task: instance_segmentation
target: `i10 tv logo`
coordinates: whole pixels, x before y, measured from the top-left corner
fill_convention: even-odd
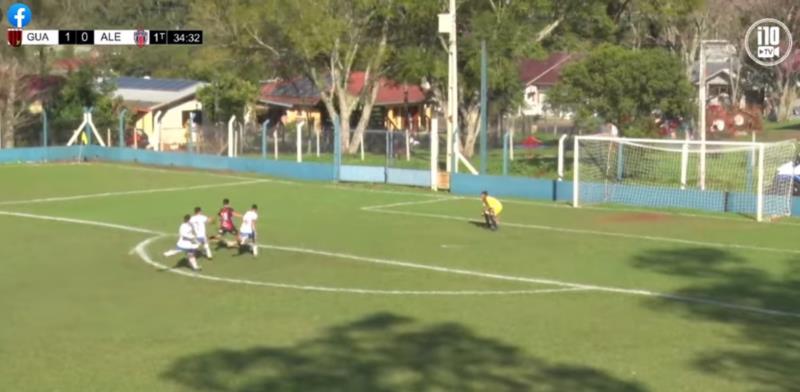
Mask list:
[[[749,57],[756,63],[763,66],[775,66],[786,60],[792,52],[794,43],[791,32],[785,24],[777,19],[770,18],[766,18],[758,21],[751,25],[747,31],[745,38],[745,48]]]

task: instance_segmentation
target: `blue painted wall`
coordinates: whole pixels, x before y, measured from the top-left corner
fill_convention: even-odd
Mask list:
[[[573,181],[555,181],[555,201],[572,203],[573,199]]]
[[[14,163],[21,162],[29,163],[33,162],[60,161],[76,160],[78,156],[79,150],[77,147],[32,147],[28,148],[0,149],[0,163]]]
[[[199,169],[257,173],[271,176],[305,180],[334,181],[334,164],[304,163],[245,158],[229,158],[221,156],[139,150],[124,148],[105,148],[97,146],[73,146],[64,147],[0,149],[0,163],[63,161],[72,161],[80,159],[127,162],[149,165],[182,167]],[[615,185],[611,194],[611,202],[629,205],[651,206],[655,205],[666,208],[697,208],[697,200],[702,200],[702,210],[753,214],[756,198],[752,195],[712,191],[682,190],[668,188],[622,185]],[[497,196],[568,202],[572,202],[572,182],[525,178],[521,177],[477,176],[466,174],[452,174],[451,179],[451,192],[460,195],[476,195],[485,189]],[[430,175],[428,171],[377,167],[342,165],[341,170],[342,180],[381,183],[387,182],[397,184],[426,187],[430,186]],[[767,195],[764,200],[766,210],[780,208],[786,200],[780,197]],[[791,199],[792,216],[800,216],[800,196]],[[584,190],[594,184],[582,184]]]
[[[340,181],[349,182],[385,183],[386,179],[386,172],[385,167],[348,165],[342,165],[340,171]]]
[[[416,170],[408,169],[388,168],[376,166],[341,165],[340,176],[341,181],[350,182],[383,183],[412,186],[427,187],[431,186],[430,172],[426,170]]]
[[[430,171],[422,170],[403,169],[393,168],[388,168],[386,171],[387,183],[391,184],[412,186],[425,187],[431,187],[431,176]]]
[[[263,174],[278,177],[306,180],[325,181],[333,181],[334,177],[333,165],[320,163],[300,163],[288,161],[280,161],[249,158],[230,158],[221,156],[183,153],[169,153],[123,148],[106,148],[90,146],[90,158],[120,162],[129,162],[147,165],[184,167],[200,169],[245,172]]]
[[[477,176],[469,174],[451,174],[451,193],[462,195],[476,195],[485,190],[491,194],[501,197],[514,197],[544,200],[554,200],[554,180],[547,180],[526,178],[522,177],[485,176]]]

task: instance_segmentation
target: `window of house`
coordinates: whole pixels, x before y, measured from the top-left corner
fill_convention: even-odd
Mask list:
[[[527,90],[526,99],[529,103],[534,104],[538,104],[539,102],[539,98],[538,89],[534,86],[530,86]]]
[[[202,122],[202,111],[198,110],[195,110],[191,111],[182,111],[181,120],[181,124],[183,125],[188,124],[191,117],[191,113],[195,113],[194,116],[194,120],[195,124],[201,124]]]

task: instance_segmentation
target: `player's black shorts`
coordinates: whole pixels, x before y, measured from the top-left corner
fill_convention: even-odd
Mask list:
[[[234,227],[228,228],[220,227],[218,231],[218,232],[220,235],[231,234],[236,235],[238,234],[238,230]]]

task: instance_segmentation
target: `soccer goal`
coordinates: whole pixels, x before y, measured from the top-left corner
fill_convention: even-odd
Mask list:
[[[588,204],[611,203],[657,208],[694,209],[723,212],[734,212],[752,216],[759,221],[789,215],[792,191],[792,175],[786,175],[780,168],[794,162],[796,155],[794,142],[762,143],[751,142],[670,140],[618,138],[603,136],[576,136],[574,142],[573,167],[573,205],[577,207]]]

